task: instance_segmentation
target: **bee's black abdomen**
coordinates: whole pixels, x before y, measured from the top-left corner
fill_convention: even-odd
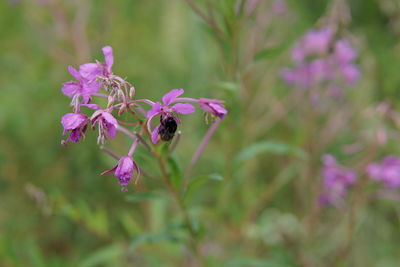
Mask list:
[[[161,116],[160,119],[160,124],[158,132],[160,137],[162,141],[169,141],[173,138],[175,133],[177,129],[177,124],[176,120],[172,117],[168,116],[169,117],[165,117]]]

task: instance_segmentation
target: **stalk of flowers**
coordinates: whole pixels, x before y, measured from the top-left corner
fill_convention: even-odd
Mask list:
[[[357,178],[356,172],[346,167],[342,166],[338,164],[336,159],[331,155],[324,155],[322,159],[323,163],[322,171],[321,172],[323,180],[323,188],[322,192],[319,197],[320,204],[325,205],[333,205],[339,207],[343,206],[345,196],[347,195],[348,189],[352,184],[354,184]]]
[[[328,95],[336,97],[342,96],[344,88],[349,88],[359,80],[360,72],[354,61],[357,57],[357,52],[346,38],[336,39],[336,33],[333,27],[322,27],[324,28],[309,30],[301,39],[292,50],[292,59],[295,67],[283,69],[281,74],[283,79],[287,84],[296,86],[310,93],[312,98],[318,98],[325,90]],[[321,90],[315,91],[315,89],[325,89]]]
[[[98,134],[97,143],[102,146],[117,136],[117,131],[131,138],[133,144],[124,157],[118,157],[118,162],[115,167],[101,174],[113,173],[118,178],[118,182],[123,186],[122,190],[126,191],[131,179],[135,175],[136,183],[140,174],[140,168],[133,158],[136,147],[139,143],[154,152],[154,147],[158,142],[170,142],[174,137],[178,127],[181,123],[180,116],[195,112],[195,107],[191,104],[196,104],[217,122],[223,119],[227,112],[221,100],[202,98],[198,99],[179,97],[184,94],[184,89],[174,89],[168,92],[162,97],[162,101],[154,101],[147,99],[135,99],[135,88],[127,81],[119,76],[113,74],[112,69],[114,62],[113,51],[110,46],[105,46],[102,50],[105,58],[104,62],[86,63],[79,66],[79,71],[69,65],[68,70],[75,80],[64,83],[61,91],[67,96],[71,98],[72,113],[67,113],[62,117],[63,135],[69,135],[61,144],[66,144],[71,141],[76,143],[82,140],[90,127],[93,131],[97,128]],[[133,133],[122,125],[141,125],[140,133]],[[107,105],[103,107],[92,102],[97,98],[107,98]],[[122,121],[118,118],[126,111],[129,111],[132,116],[129,121]],[[151,126],[155,117],[159,117],[159,121],[155,127]],[[115,157],[116,153],[108,149],[102,149]],[[215,131],[215,127],[211,127],[211,135]],[[150,140],[153,146],[149,146],[146,140]],[[210,137],[210,133],[206,136]]]

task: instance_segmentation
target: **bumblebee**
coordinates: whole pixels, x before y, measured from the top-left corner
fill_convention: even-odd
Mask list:
[[[160,127],[159,125],[158,133],[162,141],[171,141],[174,136],[177,129],[177,123],[175,118],[171,116],[161,116],[160,119]]]

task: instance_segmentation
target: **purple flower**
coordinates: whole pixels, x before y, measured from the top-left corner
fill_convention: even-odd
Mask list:
[[[133,175],[134,170],[137,174],[135,180],[135,184],[140,174],[140,170],[138,166],[135,161],[132,160],[131,156],[127,155],[128,156],[121,157],[117,165],[113,168],[102,173],[101,174],[101,175],[108,174],[114,172],[114,175],[118,178],[119,184],[125,187],[128,186],[129,183]],[[123,187],[122,191],[127,191],[127,189]]]
[[[189,114],[194,112],[195,108],[191,104],[185,103],[178,103],[172,106],[169,105],[178,97],[184,93],[184,89],[173,89],[162,97],[162,103],[158,102],[154,103],[152,109],[147,112],[147,116],[148,120],[147,125],[150,132],[152,132],[151,137],[153,143],[156,144],[159,136],[164,141],[168,141],[172,139],[176,130],[177,126],[181,122],[175,114]],[[160,115],[160,124],[156,127],[151,131],[150,126],[151,121],[156,115]]]
[[[351,47],[350,43],[346,40],[342,39],[343,40],[339,40],[335,43],[334,52],[334,57],[338,62],[340,64],[347,64],[352,62],[357,56],[357,52]]]
[[[102,76],[107,77],[112,74],[112,73],[111,69],[114,61],[112,47],[108,46],[106,46],[102,48],[102,49],[105,59],[105,63],[87,63],[79,66],[79,74],[85,79],[89,82],[95,82],[97,77],[98,76]]]
[[[71,66],[68,66],[68,69],[71,75],[75,77],[77,81],[63,83],[62,92],[67,96],[73,98],[72,103],[76,110],[79,104],[79,99],[81,96],[83,100],[83,104],[89,103],[91,96],[99,91],[101,87],[97,82],[89,82],[77,71]]]
[[[370,164],[367,168],[367,172],[371,179],[375,180],[380,181],[388,188],[400,188],[400,157],[395,156],[391,155],[384,158],[381,163],[374,163]]]
[[[321,204],[329,204],[338,205],[342,202],[347,192],[347,188],[351,185],[355,183],[357,176],[355,172],[338,164],[336,160],[332,155],[326,155],[322,158],[324,165],[322,169],[323,185],[324,188],[322,193],[319,198]]]
[[[337,41],[333,40],[334,33],[331,28],[324,28],[319,30],[312,30],[308,32],[294,48],[291,55],[296,66],[292,69],[284,68],[281,74],[282,78],[287,84],[294,85],[304,89],[314,89],[318,88],[325,89],[329,89],[322,91],[310,90],[311,99],[319,98],[319,94],[324,93],[330,95],[330,88],[335,88],[335,95],[343,95],[339,92],[341,87],[355,84],[358,80],[361,72],[353,62],[357,56],[357,52],[353,49],[348,41],[343,39]]]
[[[302,61],[311,55],[316,55],[320,56],[325,54],[328,52],[330,43],[333,36],[333,31],[329,28],[323,28],[319,30],[312,30],[308,31],[301,41],[296,45],[292,52],[292,58],[296,61]]]
[[[223,101],[216,100],[214,99],[200,98],[198,102],[198,104],[204,111],[220,118],[221,119],[223,119],[226,114],[228,113],[227,111],[222,104],[223,104]]]
[[[70,130],[70,134],[66,140],[62,142],[64,144],[69,141],[76,142],[74,143],[79,142],[79,139],[84,136],[84,132],[85,133],[87,128],[87,124],[89,120],[87,116],[83,114],[79,113],[68,113],[63,116],[61,120],[61,124],[64,126],[63,135],[65,135]]]
[[[347,84],[354,84],[358,81],[360,76],[360,72],[358,68],[354,65],[352,64],[349,64],[342,66],[340,70],[341,70],[341,73],[344,80]]]
[[[104,141],[109,138],[115,138],[116,136],[116,130],[118,123],[118,122],[108,110],[102,110],[101,107],[95,104],[85,104],[87,105],[82,105],[96,110],[91,117],[92,128],[95,128],[94,127],[97,122],[98,126],[99,134],[98,139],[98,143],[103,143],[104,145]]]

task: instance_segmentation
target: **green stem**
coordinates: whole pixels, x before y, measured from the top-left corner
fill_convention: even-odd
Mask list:
[[[190,236],[190,240],[191,248],[201,266],[203,267],[201,254],[199,244],[195,230],[194,230],[192,221],[185,207],[183,202],[178,193],[174,188],[170,181],[165,165],[165,161],[163,157],[156,153],[154,153],[155,158],[156,157],[160,167],[161,173],[163,177],[164,182],[172,196],[173,196],[177,204],[179,209],[182,214]]]

